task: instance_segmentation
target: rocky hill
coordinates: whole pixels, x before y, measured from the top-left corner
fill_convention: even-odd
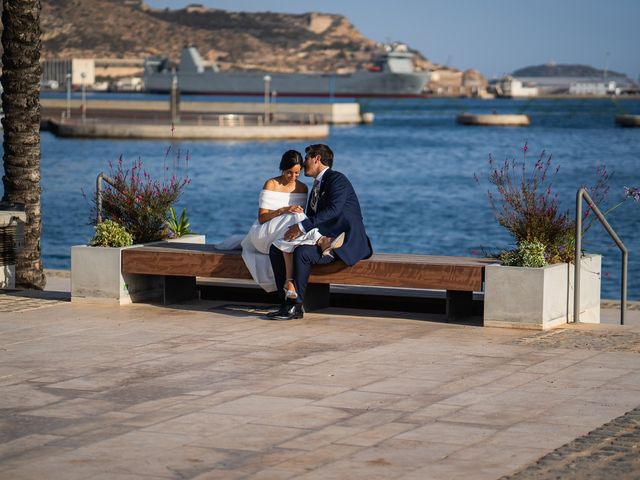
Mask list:
[[[544,65],[530,66],[519,69],[511,74],[516,77],[591,77],[602,78],[604,75],[604,71],[587,65],[571,64],[546,64]],[[625,74],[608,70],[607,77],[625,77]]]
[[[188,44],[196,45],[205,59],[217,60],[221,69],[250,69],[280,71],[349,71],[364,67],[380,47],[375,41],[365,37],[344,16],[320,13],[294,14],[233,12],[194,5],[179,10],[153,9],[141,0],[42,0],[43,58],[99,57],[106,58],[142,58],[149,55],[161,55],[177,61],[182,47]],[[417,66],[427,70],[432,65],[418,53]]]

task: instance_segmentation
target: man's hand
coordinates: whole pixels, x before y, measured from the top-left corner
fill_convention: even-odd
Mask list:
[[[286,232],[284,236],[285,241],[289,241],[293,240],[298,237],[302,234],[302,232],[299,227],[298,224],[293,224],[295,225],[290,226]]]

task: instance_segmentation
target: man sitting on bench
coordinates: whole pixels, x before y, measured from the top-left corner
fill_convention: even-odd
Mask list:
[[[281,302],[278,311],[267,314],[268,318],[275,320],[286,320],[303,318],[304,311],[303,306],[304,296],[312,264],[327,264],[339,259],[349,266],[356,264],[359,260],[370,258],[373,252],[370,241],[365,231],[360,205],[355,190],[345,175],[332,169],[333,159],[333,152],[327,145],[316,144],[305,147],[304,175],[315,179],[312,191],[305,212],[308,218],[298,224],[292,225],[286,233],[284,238],[289,241],[314,228],[318,228],[324,237],[334,239],[328,244],[298,246],[294,251],[294,282],[297,298],[290,303],[285,299],[284,290],[286,271],[282,251],[272,245],[269,254]]]

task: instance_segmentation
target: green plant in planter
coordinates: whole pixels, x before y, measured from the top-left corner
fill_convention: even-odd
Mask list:
[[[500,261],[505,265],[510,266],[535,267],[533,268],[543,267],[547,264],[545,256],[546,247],[543,243],[534,240],[530,242],[526,241],[520,242],[515,250],[502,251],[499,256]]]
[[[172,238],[177,238],[186,235],[195,233],[189,229],[190,224],[187,216],[186,215],[186,208],[183,208],[181,215],[178,218],[173,207],[170,207],[169,212],[170,217],[166,224],[169,230],[169,236]]]
[[[125,228],[121,226],[117,223],[110,220],[106,220],[95,226],[95,234],[90,243],[91,246],[111,247],[125,247],[133,244],[133,238],[131,234],[127,232]]]

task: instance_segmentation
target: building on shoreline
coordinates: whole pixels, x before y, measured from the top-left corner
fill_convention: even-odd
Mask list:
[[[539,92],[538,87],[530,83],[526,83],[519,79],[509,76],[507,76],[500,79],[494,86],[496,94],[501,97],[511,98],[534,97],[538,96]]]
[[[487,80],[479,71],[471,69],[464,71],[445,66],[436,66],[430,73],[429,79],[425,86],[425,91],[429,94],[437,96],[458,96],[479,97],[486,96]]]
[[[85,58],[55,59],[51,58],[42,60],[42,86],[51,89],[66,89],[67,75],[70,74],[71,88],[78,89],[84,86],[89,89],[106,89],[110,87],[120,90],[142,91],[142,77],[144,59],[130,58]]]
[[[638,86],[626,76],[589,77],[565,76],[506,76],[490,82],[490,87],[498,96],[512,98],[532,97],[542,95],[594,96],[621,95],[637,91]]]
[[[71,59],[45,59],[42,63],[42,85],[49,85],[53,88],[65,88],[68,73],[70,76],[71,84],[72,88],[80,88],[83,86],[92,86],[96,80],[96,71],[95,60],[91,58],[75,58]]]

